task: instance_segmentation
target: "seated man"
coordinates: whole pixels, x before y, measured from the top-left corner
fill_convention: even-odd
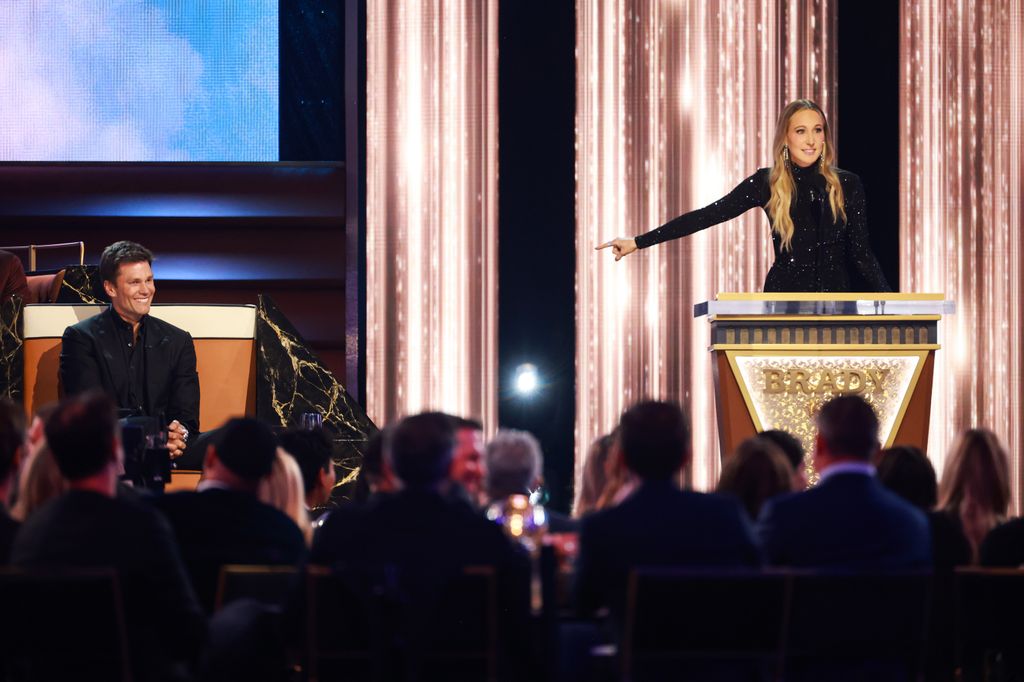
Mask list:
[[[280,446],[292,456],[298,464],[302,475],[305,497],[305,505],[308,512],[323,506],[329,501],[336,480],[331,443],[322,429],[310,430],[296,430],[287,431],[279,435]]]
[[[114,404],[108,396],[96,391],[65,399],[46,423],[46,437],[61,473],[67,481],[69,490],[36,511],[24,523],[15,540],[11,563],[25,568],[60,567],[112,567],[117,571],[123,592],[128,637],[137,679],[160,679],[172,667],[194,659],[205,636],[205,622],[166,520],[149,506],[115,496],[122,456]]]
[[[530,495],[531,491],[539,487],[543,470],[543,457],[539,443],[533,435],[527,432],[508,429],[499,431],[486,447],[486,477],[485,481],[488,503],[503,500],[513,495]],[[560,513],[546,509],[549,533],[575,533],[578,529],[578,522]]]
[[[620,421],[620,446],[626,467],[642,481],[637,490],[618,505],[584,516],[581,526],[575,590],[578,610],[586,614],[608,605],[618,621],[624,616],[628,575],[637,566],[694,567],[731,567],[758,566],[760,559],[751,527],[738,503],[730,497],[680,490],[673,481],[690,458],[690,432],[686,419],[677,405],[660,402],[642,402],[626,411]]]
[[[208,445],[203,468],[203,478],[196,492],[180,492],[153,498],[170,522],[202,604],[209,610],[213,609],[221,566],[228,564],[262,564],[297,565],[304,559],[306,551],[303,535],[292,519],[282,512],[260,501],[257,496],[260,481],[271,472],[277,451],[277,442],[269,427],[252,419],[234,418],[218,431],[216,442]]]
[[[124,415],[152,417],[167,425],[167,443],[170,456],[173,460],[184,454],[190,435],[198,435],[200,395],[194,344],[188,333],[164,321],[149,315],[155,291],[151,266],[153,257],[147,249],[133,242],[121,241],[107,247],[100,258],[99,273],[111,304],[107,311],[69,327],[64,331],[60,361],[60,381],[64,395],[75,395],[99,387],[112,397]]]
[[[26,435],[22,410],[5,398],[0,400],[0,566],[8,564],[10,552],[19,524],[9,515],[8,503],[11,491],[17,478],[19,463],[23,459],[26,449]]]
[[[815,488],[769,500],[762,509],[758,530],[768,562],[772,565],[859,570],[925,569],[931,566],[930,530],[925,514],[876,481],[871,459],[879,447],[879,422],[871,406],[858,396],[836,397],[823,406],[817,417],[818,432],[815,443],[814,464],[822,479]]]

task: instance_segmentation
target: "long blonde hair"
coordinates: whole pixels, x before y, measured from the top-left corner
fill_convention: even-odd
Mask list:
[[[1005,519],[1010,502],[1011,492],[1008,456],[1000,441],[991,431],[984,429],[969,429],[960,436],[946,462],[939,491],[939,508],[958,517],[962,523],[964,532],[971,545],[975,560],[981,542],[988,531]]]
[[[847,218],[844,206],[844,194],[834,167],[835,154],[831,131],[824,113],[816,103],[807,99],[798,99],[788,104],[779,117],[772,146],[773,162],[769,177],[770,197],[765,209],[771,219],[774,232],[781,238],[783,252],[791,249],[791,243],[794,232],[794,227],[790,211],[795,190],[795,184],[788,156],[784,155],[790,119],[799,111],[810,109],[819,114],[823,120],[824,145],[821,158],[818,163],[818,171],[824,176],[828,189],[829,201],[833,217],[844,222]]]
[[[301,470],[296,460],[282,448],[278,448],[271,473],[262,480],[259,487],[258,497],[263,502],[278,509],[290,517],[296,524],[302,533],[307,546],[311,544],[313,528],[305,504],[305,494]]]

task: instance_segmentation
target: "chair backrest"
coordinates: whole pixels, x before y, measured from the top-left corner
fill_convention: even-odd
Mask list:
[[[310,566],[307,573],[306,605],[306,670],[309,680],[344,679],[463,680],[495,680],[498,667],[498,620],[496,572],[491,566],[466,566],[461,572],[435,582],[432,594],[427,599],[419,588],[426,584],[421,574],[403,573],[392,566],[342,565],[331,568]]]
[[[1021,679],[1024,671],[1024,568],[957,568],[955,578],[954,598],[957,665],[963,668],[978,668],[985,658],[996,655],[1016,668],[1015,675],[1005,679]]]
[[[0,679],[98,679],[127,681],[132,679],[120,585],[113,570],[87,570],[27,573],[14,569],[0,569],[0,603],[3,615],[0,619]]]
[[[932,584],[932,576],[923,572],[873,574],[793,574],[786,658],[787,671],[806,663],[830,665],[879,663],[902,669],[909,679],[916,679],[922,671],[925,659]]]
[[[750,664],[771,674],[778,672],[786,635],[789,581],[787,574],[746,570],[712,572],[669,568],[636,568],[631,573],[628,584],[625,622],[620,645],[623,676],[627,679],[658,679],[691,665],[711,664],[720,666]]]
[[[0,246],[0,250],[8,251],[17,255],[22,261],[23,265],[28,272],[34,272],[40,269],[58,268],[73,264],[84,265],[85,246],[83,241],[61,243],[23,245],[13,246]]]
[[[244,565],[228,564],[221,567],[215,600],[215,610],[219,610],[225,605],[235,600],[243,598],[253,599],[269,606],[283,605],[289,595],[290,590],[298,572],[294,566],[270,565]]]

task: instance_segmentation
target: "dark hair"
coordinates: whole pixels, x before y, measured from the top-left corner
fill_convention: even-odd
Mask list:
[[[791,466],[794,472],[799,472],[802,468],[805,455],[804,449],[800,441],[794,436],[788,432],[782,430],[775,429],[762,432],[757,436],[770,441],[778,447],[786,458]]]
[[[457,431],[463,429],[468,429],[476,431],[482,431],[483,429],[482,423],[478,420],[451,415],[449,415],[451,420],[452,420],[453,430]]]
[[[47,442],[62,476],[70,481],[76,481],[98,473],[115,457],[117,424],[116,405],[110,397],[97,389],[63,399],[46,423],[45,432]]]
[[[1,398],[0,403],[0,481],[4,481],[13,470],[15,457],[19,449],[24,446],[26,434],[23,411],[6,398]],[[0,501],[0,508],[4,507],[4,501]]]
[[[883,451],[877,468],[877,477],[882,485],[917,507],[926,510],[932,509],[936,505],[938,488],[936,472],[923,451],[913,446],[896,446]]]
[[[690,431],[687,419],[677,404],[657,401],[646,401],[634,405],[622,415],[620,422],[620,440],[623,457],[627,467],[643,479],[667,479],[682,467],[690,447]]]
[[[404,418],[395,427],[386,448],[390,453],[392,465],[396,476],[408,487],[429,487],[435,485],[447,476],[451,461],[454,444],[454,432],[452,420],[448,415],[437,412],[428,412]]]
[[[254,419],[248,418],[233,418],[222,427],[216,438],[215,451],[219,460],[233,473],[246,481],[257,482],[272,471],[278,444],[274,434],[268,426]]]
[[[831,453],[841,456],[853,457],[868,461],[879,446],[879,422],[873,409],[863,398],[853,395],[844,395],[832,399],[823,405],[817,416],[817,427],[820,435]]]
[[[756,520],[765,501],[775,496],[792,491],[792,470],[788,461],[782,450],[772,440],[762,437],[753,437],[742,442],[731,457],[725,461],[717,490],[734,496],[739,500],[752,520]]]
[[[137,243],[130,241],[118,241],[106,247],[102,253],[98,270],[101,281],[115,283],[121,264],[128,263],[146,262],[152,265],[153,255],[149,250]]]
[[[328,472],[333,463],[331,442],[322,428],[310,430],[290,429],[278,435],[279,445],[286,451],[291,454],[298,464],[302,475],[304,490],[307,495],[317,487],[319,471]]]

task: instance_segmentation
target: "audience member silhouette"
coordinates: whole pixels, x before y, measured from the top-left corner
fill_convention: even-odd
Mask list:
[[[278,448],[270,475],[261,480],[258,495],[260,501],[284,513],[293,520],[301,532],[307,545],[311,544],[313,529],[307,509],[302,474],[298,464],[292,456],[282,448]]]
[[[765,501],[778,495],[799,490],[794,487],[794,473],[789,461],[778,446],[771,440],[759,436],[743,441],[732,455],[724,464],[717,489],[721,493],[731,495],[740,501],[752,522],[756,520]]]
[[[489,503],[503,500],[513,495],[529,495],[540,486],[543,469],[543,456],[539,442],[528,432],[508,429],[499,431],[486,446],[486,490]],[[575,532],[578,528],[577,522],[564,515],[552,510],[545,510],[548,524],[548,532],[555,533]]]
[[[450,467],[449,476],[451,484],[450,494],[456,499],[461,498],[475,508],[480,507],[485,500],[484,481],[486,474],[486,463],[484,459],[484,446],[482,426],[478,421],[450,415],[452,421],[455,435],[455,444]]]
[[[617,435],[616,432],[599,437],[589,447],[585,458],[582,479],[579,493],[573,510],[574,516],[580,517],[596,509],[599,500],[607,484],[606,463]]]
[[[772,442],[781,449],[790,464],[793,474],[793,491],[804,490],[807,486],[807,479],[805,467],[805,452],[803,446],[799,440],[789,432],[777,429],[760,432],[759,436]]]
[[[918,448],[911,446],[898,446],[882,451],[877,468],[877,477],[881,484],[927,514],[931,533],[933,564],[935,570],[949,572],[956,566],[970,564],[972,555],[971,547],[956,516],[935,510],[938,486],[934,469],[925,454]]]
[[[322,507],[329,501],[336,481],[331,442],[323,429],[306,430],[292,429],[280,434],[278,438],[281,447],[295,459],[302,473],[306,509],[313,510]]]
[[[8,563],[11,549],[19,524],[9,513],[8,507],[13,485],[18,475],[19,464],[26,450],[26,435],[22,411],[7,399],[0,399],[0,566]]]
[[[28,302],[29,287],[21,260],[15,254],[0,249],[0,304],[5,303],[14,296],[20,297],[23,301]]]
[[[848,395],[831,399],[818,413],[814,458],[815,469],[822,475],[819,484],[812,489],[769,500],[762,510],[758,527],[763,549],[771,565],[857,570],[916,569],[931,566],[929,527],[925,514],[877,482],[871,460],[878,448],[878,420],[871,406],[858,396]]]
[[[637,490],[618,505],[582,517],[575,589],[576,604],[581,612],[588,614],[604,606],[610,607],[616,620],[623,618],[628,574],[636,566],[709,567],[757,566],[760,560],[750,525],[738,503],[730,497],[680,490],[673,480],[688,462],[690,454],[690,434],[687,421],[677,405],[661,402],[642,402],[626,411],[620,421],[620,444],[625,463],[640,481]]]
[[[301,532],[293,520],[282,512],[260,501],[257,496],[260,482],[271,473],[276,455],[277,442],[269,427],[253,419],[235,418],[222,427],[215,443],[208,445],[203,468],[203,479],[195,492],[180,492],[153,499],[170,521],[198,595],[205,608],[212,611],[221,566],[227,564],[298,565],[306,556],[306,546]]]
[[[1005,450],[995,434],[985,429],[969,429],[959,437],[946,461],[939,489],[939,509],[958,518],[971,547],[973,563],[978,561],[980,545],[988,532],[1006,520],[1011,497],[1009,461]]]
[[[166,520],[149,506],[114,495],[123,461],[114,402],[101,392],[87,392],[64,400],[46,423],[46,438],[62,475],[67,479],[69,490],[37,510],[26,520],[16,538],[11,563],[31,570],[49,567],[113,567],[119,575],[126,612],[126,626],[137,678],[157,677],[194,660],[204,637],[205,623]]]

